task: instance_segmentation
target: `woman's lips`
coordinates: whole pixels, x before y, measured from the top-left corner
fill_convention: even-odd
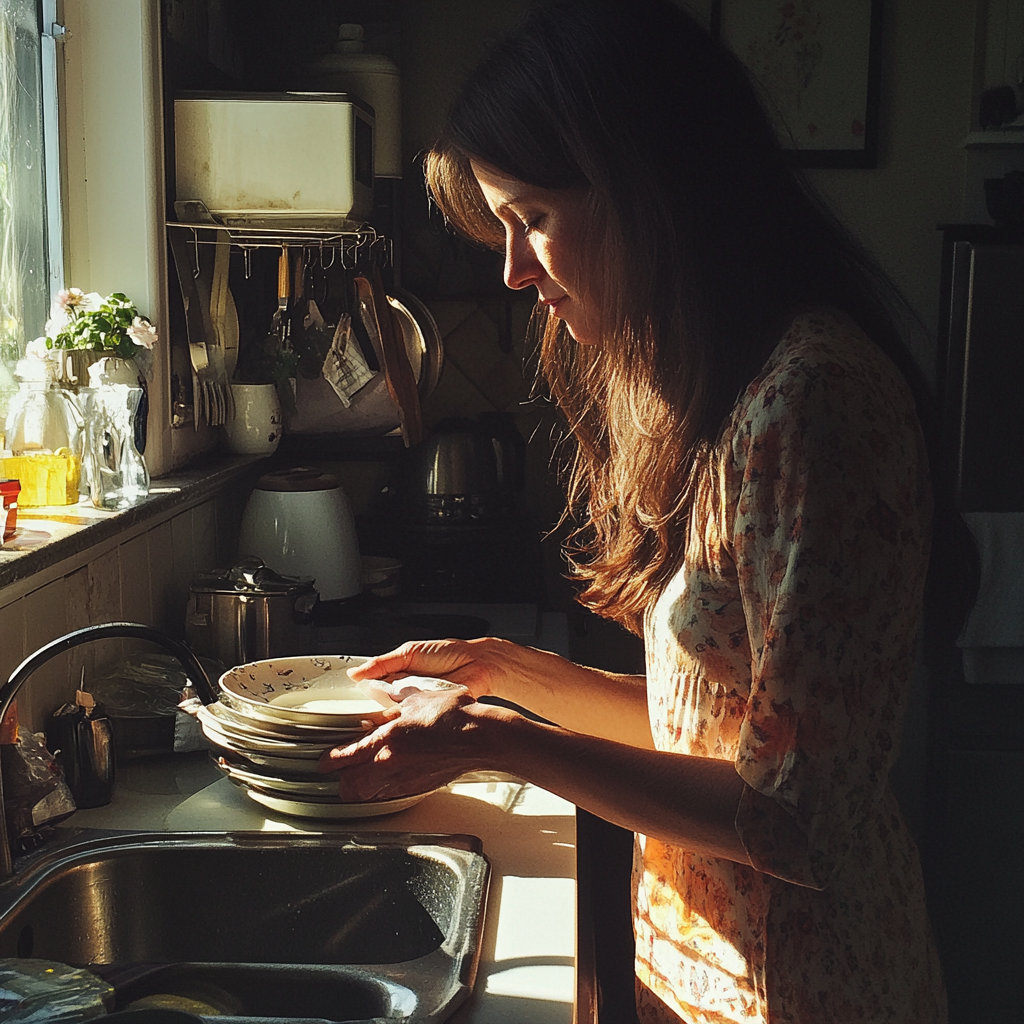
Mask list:
[[[542,304],[547,306],[552,313],[557,316],[559,315],[558,311],[560,306],[563,304],[567,296],[564,295],[554,299],[541,299]]]

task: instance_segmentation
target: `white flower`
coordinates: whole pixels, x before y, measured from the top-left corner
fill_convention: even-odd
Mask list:
[[[50,359],[50,352],[46,345],[46,337],[39,337],[27,343],[25,353],[27,357],[39,359]]]
[[[70,318],[65,310],[55,302],[51,310],[51,316],[46,322],[44,329],[46,337],[56,339],[60,333],[70,322]]]
[[[131,326],[127,328],[127,333],[136,345],[151,350],[159,339],[155,328],[149,321],[140,316],[135,316]]]

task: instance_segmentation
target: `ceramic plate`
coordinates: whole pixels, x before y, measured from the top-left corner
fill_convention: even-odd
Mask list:
[[[298,777],[304,776],[308,779],[318,779],[323,777],[315,768],[319,758],[295,758],[249,750],[243,752],[231,750],[229,754],[240,760],[233,762],[243,769],[255,772],[271,771]]]
[[[321,726],[288,722],[233,707],[229,702],[222,700],[207,706],[215,717],[228,729],[269,739],[281,739],[309,743],[325,742],[332,745],[339,736],[357,737],[367,733],[366,727],[328,729]]]
[[[350,819],[376,817],[397,813],[415,805],[432,793],[427,793],[387,800],[358,803],[322,802],[292,799],[251,788],[240,782],[231,780],[241,787],[251,799],[276,812],[297,817],[321,819]]]
[[[215,745],[245,754],[249,750],[306,759],[316,759],[333,743],[310,743],[266,738],[233,729],[220,720],[205,706],[198,710],[197,715],[204,733]]]
[[[364,662],[366,658],[349,655],[323,655],[273,659],[236,666],[220,677],[219,687],[233,698],[272,718],[329,729],[358,728],[366,721],[378,724],[383,720],[384,704],[374,698],[365,684],[354,683],[347,674],[347,669]]]
[[[215,762],[217,768],[232,780],[278,794],[299,797],[338,799],[337,788],[337,778],[322,774],[318,776],[319,781],[313,779],[301,780],[285,779],[247,770],[222,758]]]

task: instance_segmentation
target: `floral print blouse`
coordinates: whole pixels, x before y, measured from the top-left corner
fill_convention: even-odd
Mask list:
[[[642,1022],[781,1024],[937,1024],[946,1019],[944,988],[927,918],[918,852],[888,785],[912,674],[928,551],[931,504],[924,447],[910,392],[893,364],[849,319],[830,310],[801,314],[737,404],[718,451],[719,467],[705,494],[704,515],[693,515],[684,564],[651,610],[645,623],[649,710],[655,744],[662,750],[731,760],[747,785],[734,821],[752,866],[699,855],[652,838],[638,835],[634,882],[638,1013]]]

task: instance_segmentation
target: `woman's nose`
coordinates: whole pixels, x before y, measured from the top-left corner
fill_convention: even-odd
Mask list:
[[[504,280],[508,288],[517,290],[536,284],[540,276],[541,266],[526,239],[525,233],[519,230],[511,230],[506,237]]]

